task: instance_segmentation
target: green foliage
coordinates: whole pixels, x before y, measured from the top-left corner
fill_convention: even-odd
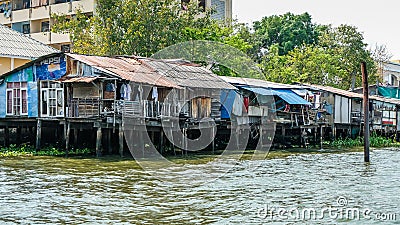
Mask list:
[[[355,139],[348,138],[342,139],[338,139],[333,141],[329,143],[329,146],[333,148],[345,148],[362,147],[364,144],[364,138],[362,137],[358,137]],[[393,141],[392,139],[385,137],[380,136],[375,133],[372,133],[370,137],[370,147],[380,148],[385,147],[398,147],[399,143]]]
[[[144,1],[130,0],[97,0],[96,14],[89,17],[80,12],[71,18],[67,15],[52,15],[56,22],[52,28],[54,32],[69,32],[73,43],[72,51],[76,53],[96,55],[135,55],[150,56],[160,50],[172,45],[186,41],[193,40],[208,40],[221,42],[230,44],[244,51],[249,49],[253,46],[242,38],[243,32],[239,25],[232,26],[226,25],[225,21],[218,21],[211,19],[211,10],[204,11],[193,1],[188,5],[187,10],[182,10],[180,1],[172,0],[148,0]]]
[[[14,144],[13,144],[8,147],[4,147],[0,148],[0,157],[5,157],[26,156],[65,156],[67,155],[65,151],[51,146],[46,147],[38,151],[32,146],[28,145],[22,145],[18,146]],[[73,156],[86,155],[92,154],[93,152],[92,150],[87,148],[82,148],[84,149],[71,149],[68,153],[69,156]]]
[[[213,69],[218,75],[263,78],[271,81],[283,83],[291,83],[295,82],[327,85],[343,89],[349,89],[354,82],[354,87],[361,86],[360,62],[366,62],[369,74],[369,83],[375,83],[377,79],[377,69],[370,51],[366,49],[363,35],[356,27],[347,25],[335,26],[313,24],[311,16],[307,13],[296,15],[290,13],[265,17],[260,21],[255,22],[253,28],[243,24],[235,23],[227,25],[226,21],[218,21],[211,19],[212,10],[202,11],[194,1],[188,5],[187,10],[182,10],[180,1],[172,0],[148,0],[144,1],[130,0],[98,0],[95,16],[88,16],[81,12],[73,16],[65,15],[52,15],[56,22],[52,28],[54,32],[69,32],[72,42],[72,51],[76,53],[96,55],[132,55],[151,56],[156,52],[179,43],[196,40],[205,40],[214,41],[232,46],[245,53],[241,55],[235,54],[234,65],[252,65],[244,57],[249,57],[258,63],[264,74],[241,72],[250,70],[235,68],[228,64],[216,65]],[[212,49],[204,54],[215,58],[223,50],[217,49]],[[204,63],[209,63],[210,59],[204,59]]]
[[[366,49],[367,45],[361,32],[355,27],[347,25],[341,25],[337,28],[330,25],[312,25],[310,15],[300,15],[296,17],[291,14],[286,14],[282,16],[273,16],[264,18],[261,22],[255,23],[255,33],[262,39],[263,47],[267,49],[267,53],[260,58],[260,66],[265,74],[267,80],[284,83],[291,83],[295,82],[325,85],[331,86],[347,90],[351,88],[352,84],[356,87],[361,86],[361,80],[360,62],[366,62],[368,70],[369,78],[369,83],[375,83],[377,78],[376,71],[376,65],[373,60],[371,52]],[[286,32],[284,38],[279,36]],[[297,29],[304,29],[301,32]],[[278,32],[283,29],[281,33]]]
[[[307,13],[304,13],[300,15],[295,15],[291,13],[287,13],[283,15],[274,15],[269,17],[265,17],[260,21],[256,21],[254,24],[254,29],[256,34],[261,40],[261,48],[265,48],[268,52],[271,46],[277,46],[279,55],[284,55],[288,53],[294,49],[304,44],[314,44],[317,40],[317,33],[314,25],[311,20],[311,16]]]

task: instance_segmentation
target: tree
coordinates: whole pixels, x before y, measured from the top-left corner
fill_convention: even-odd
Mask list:
[[[327,85],[347,90],[353,86],[361,85],[361,79],[360,62],[367,62],[370,83],[375,83],[376,79],[376,68],[371,53],[367,50],[362,33],[358,32],[357,28],[346,25],[342,25],[338,27],[333,27],[329,25],[320,25],[315,28],[319,36],[318,40],[313,44],[304,44],[296,47],[282,56],[279,51],[280,47],[277,43],[269,47],[270,51],[262,59],[260,65],[266,75],[267,79],[271,81],[289,83],[296,82]]]
[[[375,46],[374,47],[370,49],[371,55],[371,56],[374,60],[376,64],[378,74],[379,78],[383,78],[384,63],[389,61],[393,56],[388,50],[386,46],[387,45],[381,45],[375,44]]]
[[[56,22],[53,31],[58,32],[69,32],[73,46],[73,52],[85,54],[100,55],[135,55],[150,56],[156,52],[164,48],[174,44],[190,40],[211,40],[226,43],[245,51],[253,46],[241,37],[240,26],[229,26],[222,22],[211,19],[211,10],[205,11],[192,1],[183,11],[180,1],[172,0],[148,0],[144,1],[132,0],[98,0],[95,16],[87,17],[82,13],[78,12],[76,16],[70,18],[66,15],[52,15]]]
[[[277,15],[266,17],[259,21],[254,22],[254,30],[256,35],[260,40],[261,43],[260,48],[260,55],[263,55],[262,50],[270,51],[270,47],[274,45],[274,46],[278,47],[278,51],[279,55],[285,55],[290,51],[304,44],[314,44],[317,40],[318,36],[314,25],[311,20],[311,16],[307,13],[299,15],[295,15],[291,13],[286,13],[286,14],[277,16]]]
[[[364,41],[363,35],[356,27],[348,25],[341,25],[337,27],[333,27],[330,25],[318,27],[319,34],[318,45],[327,51],[329,51],[333,54],[339,56],[341,64],[341,68],[346,71],[346,75],[340,77],[342,85],[342,89],[349,89],[353,87],[360,86],[362,81],[361,76],[361,71],[360,66],[361,62],[366,62],[368,70],[369,78],[369,83],[375,83],[377,78],[376,73],[376,66],[370,52],[366,49],[367,45]]]
[[[263,60],[261,66],[264,70],[267,80],[283,83],[291,83],[295,82],[304,83],[326,85],[336,87],[341,87],[341,79],[340,78],[346,75],[346,71],[341,68],[341,64],[340,57],[333,54],[318,46],[310,45],[304,45],[294,49],[287,54],[282,56],[277,53],[277,47],[274,46],[273,51],[275,53],[268,54]]]

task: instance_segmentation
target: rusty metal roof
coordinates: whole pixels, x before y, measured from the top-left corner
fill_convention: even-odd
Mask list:
[[[119,56],[115,57],[90,56],[67,53],[67,55],[72,58],[82,62],[99,70],[105,73],[111,74],[119,77],[123,79],[139,83],[142,83],[157,86],[161,86],[175,88],[179,88],[179,86],[164,77],[155,71],[143,65],[136,60],[132,58]]]
[[[234,77],[220,76],[220,78],[232,84],[239,85],[247,85],[255,87],[260,87],[278,89],[303,89],[305,88],[297,85],[293,85],[277,83],[264,80],[263,80],[252,78]]]
[[[348,91],[332,87],[319,85],[314,85],[316,84],[310,85],[306,84],[306,86],[312,87],[320,90],[329,92],[346,97],[351,98],[363,98],[363,95],[358,93]]]
[[[58,50],[38,41],[19,32],[11,29],[5,26],[0,24],[0,56],[6,57],[25,58],[32,59],[36,58],[52,53],[59,52]]]
[[[344,96],[350,98],[358,98],[363,99],[363,94],[352,92],[340,89],[327,86],[317,85],[308,85],[306,86],[313,87],[319,89],[323,91],[330,92],[335,94]],[[393,104],[400,105],[400,99],[390,98],[383,97],[381,96],[371,95],[368,97],[372,100],[380,101]]]
[[[67,83],[73,83],[77,82],[84,83],[89,83],[97,79],[101,78],[103,77],[96,77],[98,76],[93,77],[89,77],[85,76],[83,77],[69,77],[71,78],[66,77],[66,78],[62,80],[62,82]]]
[[[184,62],[168,60],[158,60],[145,58],[140,59],[140,61],[147,65],[151,68],[155,70],[164,77],[182,87],[200,88],[213,89],[236,89],[235,87],[222,79],[216,75],[211,71],[201,66]]]

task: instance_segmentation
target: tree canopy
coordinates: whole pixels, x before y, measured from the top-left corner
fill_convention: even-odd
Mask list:
[[[121,55],[121,54],[149,56],[158,51],[164,48],[174,44],[190,40],[208,40],[225,42],[245,51],[248,49],[250,44],[243,40],[233,31],[234,27],[225,25],[223,21],[212,20],[210,16],[213,10],[205,10],[194,3],[189,3],[183,11],[180,1],[172,0],[147,0],[143,1],[131,0],[97,0],[96,14],[92,16],[88,16],[81,12],[79,12],[71,18],[67,15],[52,15],[56,22],[52,29],[56,32],[69,32],[73,44],[72,48],[75,53],[98,55]]]
[[[73,16],[63,15],[53,15],[56,24],[51,28],[56,32],[69,32],[72,43],[72,50],[76,53],[96,55],[133,55],[150,56],[160,50],[178,43],[193,40],[207,40],[219,42],[232,46],[242,51],[258,63],[267,80],[284,83],[297,82],[328,85],[344,89],[361,85],[360,62],[366,62],[369,70],[369,81],[375,84],[377,77],[377,65],[374,61],[377,53],[368,50],[362,33],[354,26],[344,25],[338,26],[315,24],[308,13],[297,15],[291,13],[269,16],[255,22],[252,27],[235,22],[228,24],[223,21],[212,20],[211,15],[213,10],[201,8],[192,0],[183,11],[180,1],[172,0],[98,0],[95,15],[88,16],[80,12]],[[220,64],[215,70],[219,75],[240,75]],[[242,60],[243,56],[237,58],[237,64]]]

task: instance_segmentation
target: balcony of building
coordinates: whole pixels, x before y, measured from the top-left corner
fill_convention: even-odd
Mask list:
[[[13,10],[12,15],[12,22],[15,23],[27,21],[31,20],[30,19],[29,17],[30,13],[30,9],[20,9],[18,10]]]
[[[50,8],[48,5],[43,5],[45,6],[36,7],[32,7],[31,11],[31,15],[30,19],[33,20],[46,19],[50,18],[50,13],[51,15]]]

